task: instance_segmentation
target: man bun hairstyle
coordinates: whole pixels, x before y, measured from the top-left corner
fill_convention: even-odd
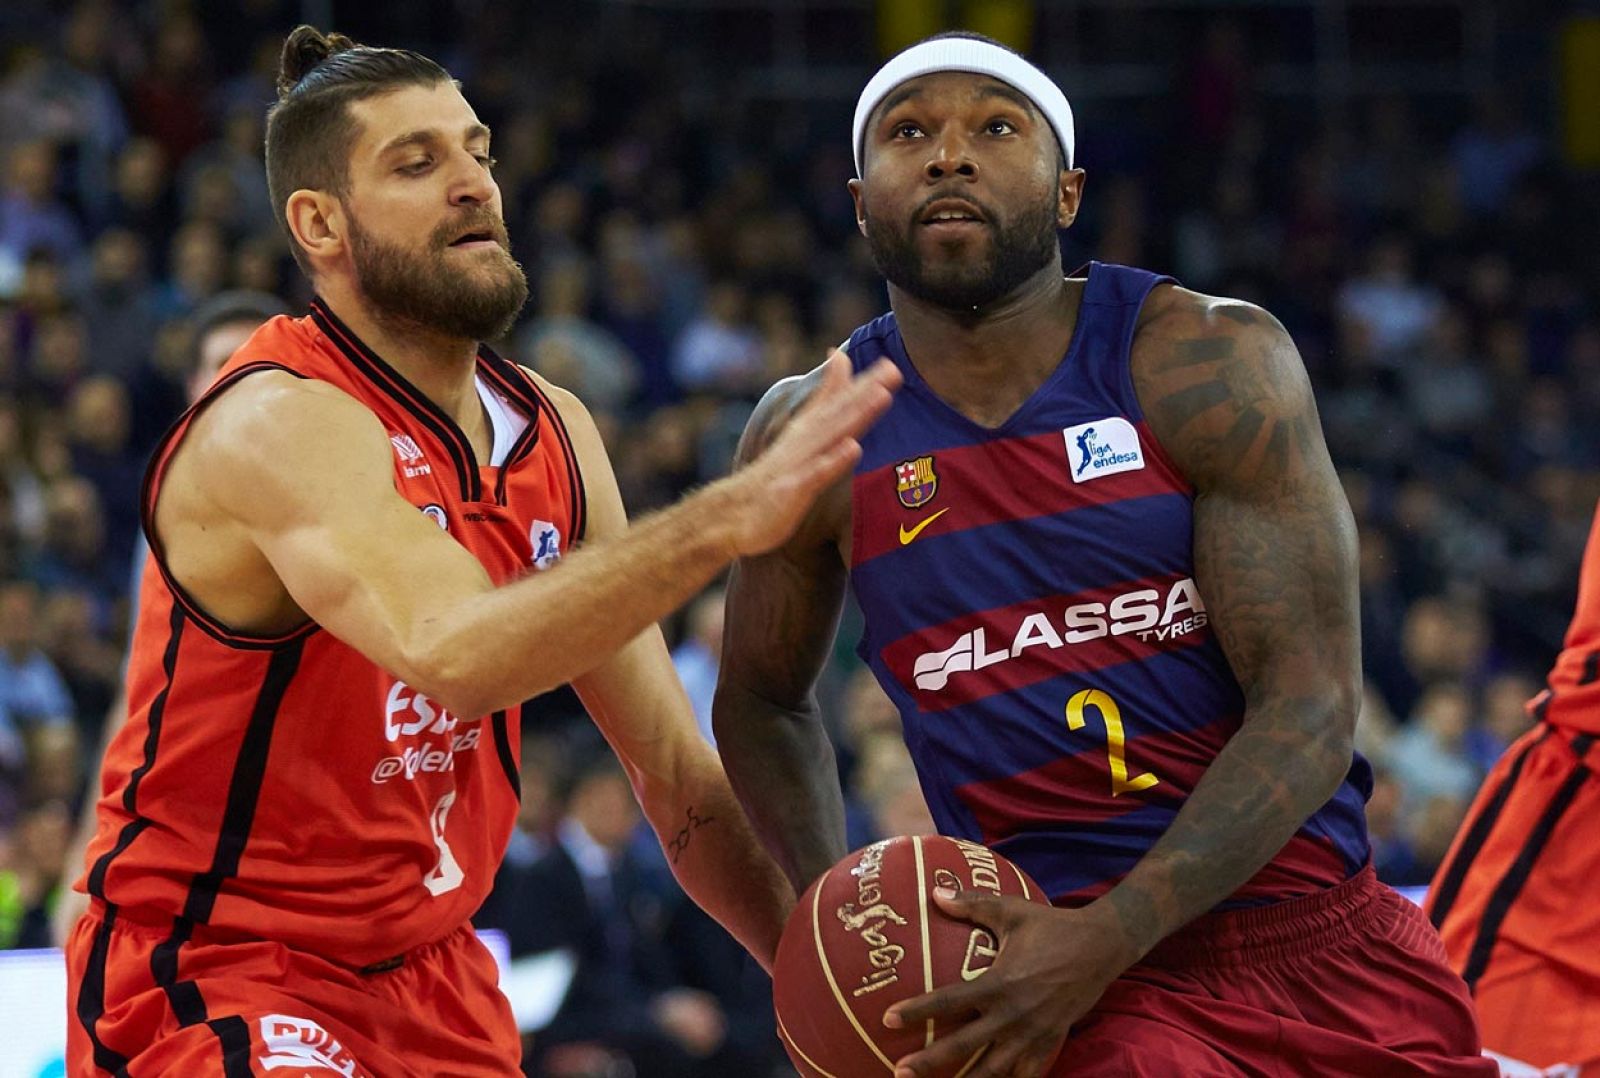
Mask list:
[[[339,33],[325,33],[303,23],[288,34],[281,53],[277,85],[278,98],[267,113],[265,157],[269,191],[276,219],[286,235],[293,257],[309,277],[310,262],[286,224],[286,199],[298,189],[320,190],[342,197],[348,190],[350,151],[359,131],[349,112],[350,103],[412,86],[430,86],[454,80],[435,61],[410,50],[364,46]]]
[[[313,27],[303,24],[294,29],[285,40],[281,54],[277,90],[280,99],[289,94],[308,73],[335,54],[358,48],[357,43],[343,34],[335,33],[324,34]]]

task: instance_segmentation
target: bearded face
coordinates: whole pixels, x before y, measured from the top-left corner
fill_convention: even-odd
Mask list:
[[[1057,206],[1053,196],[1003,214],[988,202],[980,202],[963,192],[960,197],[975,204],[983,212],[982,237],[963,236],[945,241],[919,235],[928,205],[937,200],[931,197],[904,216],[869,212],[864,215],[866,235],[877,270],[891,283],[923,301],[951,310],[982,309],[1005,297],[1058,257]]]
[[[417,249],[382,241],[352,216],[350,222],[351,254],[359,286],[369,302],[386,320],[462,340],[482,341],[496,339],[509,330],[528,297],[528,283],[522,267],[511,256],[504,222],[486,208],[475,208],[439,226]]]

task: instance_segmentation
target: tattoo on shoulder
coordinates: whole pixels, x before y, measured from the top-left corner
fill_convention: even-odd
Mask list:
[[[676,865],[691,843],[694,833],[715,821],[716,817],[698,817],[695,807],[691,805],[686,809],[686,822],[676,835],[669,841],[668,846],[672,864]]]
[[[1256,473],[1286,474],[1316,452],[1320,435],[1305,376],[1288,334],[1270,314],[1248,304],[1218,302],[1203,311],[1186,311],[1170,319],[1158,318],[1148,327],[1149,341],[1143,342],[1144,360],[1135,371],[1141,402],[1156,433],[1191,474],[1207,475],[1222,467]]]

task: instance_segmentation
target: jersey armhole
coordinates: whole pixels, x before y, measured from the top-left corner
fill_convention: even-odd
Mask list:
[[[540,409],[548,414],[552,428],[561,446],[569,477],[570,501],[571,542],[574,547],[585,539],[587,523],[587,495],[581,466],[565,421],[555,403],[539,384],[538,379],[531,370],[517,363],[508,363],[524,381],[536,398]],[[538,417],[533,419],[537,426]]]
[[[141,529],[150,551],[150,558],[177,605],[191,621],[219,642],[232,648],[253,650],[274,649],[287,645],[317,630],[319,626],[311,618],[285,633],[258,634],[236,629],[209,614],[203,607],[177,580],[168,567],[163,544],[156,528],[155,510],[165,472],[195,418],[225,391],[252,374],[270,370],[283,372],[304,380],[309,376],[271,360],[244,364],[217,381],[188,408],[157,445],[142,481],[140,500]]]

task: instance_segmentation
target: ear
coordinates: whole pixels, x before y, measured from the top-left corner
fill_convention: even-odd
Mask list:
[[[854,203],[856,221],[859,232],[864,236],[866,235],[866,215],[863,200],[863,181],[858,178],[852,178],[847,185]]]
[[[297,189],[286,200],[286,222],[294,239],[313,261],[337,257],[345,252],[348,246],[347,222],[340,201],[326,192],[309,189]]]
[[[1057,217],[1059,228],[1065,229],[1071,226],[1079,211],[1085,179],[1085,172],[1081,169],[1066,169],[1059,172],[1058,201]]]

